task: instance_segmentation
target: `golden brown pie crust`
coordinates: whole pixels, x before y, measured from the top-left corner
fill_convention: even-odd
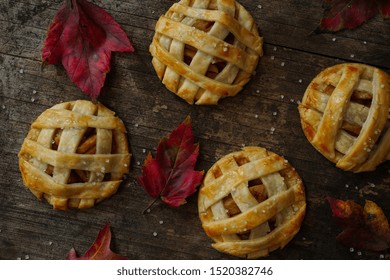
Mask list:
[[[390,76],[382,70],[368,65],[360,64],[345,63],[329,67],[317,75],[309,85],[298,108],[300,113],[302,128],[308,140],[317,150],[341,169],[356,172],[372,171],[381,163],[390,158],[390,125],[389,118],[390,96]]]
[[[304,187],[300,177],[292,166],[282,157],[263,148],[257,147],[246,147],[239,151],[226,155],[214,164],[207,173],[199,192],[198,201],[199,216],[206,234],[214,240],[213,247],[222,252],[236,256],[247,258],[256,258],[268,255],[272,251],[284,247],[298,232],[305,214],[306,205]]]
[[[45,198],[56,209],[65,210],[69,208],[88,208],[115,193],[122,181],[122,177],[129,171],[130,158],[125,127],[122,121],[114,115],[114,113],[99,103],[95,104],[89,101],[79,100],[70,102],[60,103],[45,111],[34,121],[19,153],[19,165],[24,183],[38,199]]]
[[[170,8],[165,15],[160,17],[155,27],[156,32],[149,49],[153,57],[152,63],[159,78],[168,89],[191,104],[217,104],[218,100],[227,96],[235,96],[249,80],[255,71],[259,58],[262,54],[262,39],[259,35],[256,25],[252,17],[238,2],[231,0],[226,1],[206,0],[181,0]]]

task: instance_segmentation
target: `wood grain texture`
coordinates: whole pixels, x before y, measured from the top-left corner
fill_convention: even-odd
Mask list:
[[[40,52],[47,29],[61,1],[21,0],[3,0],[0,4],[0,148],[1,155],[0,168],[4,172],[0,179],[0,259],[24,259],[27,254],[30,259],[63,259],[72,246],[81,254],[87,250],[106,221],[111,223],[113,235],[112,250],[133,259],[235,259],[211,248],[211,241],[202,230],[197,211],[197,194],[190,197],[187,204],[175,210],[158,202],[148,214],[142,216],[142,211],[151,200],[136,180],[147,152],[154,152],[159,140],[175,128],[187,115],[191,115],[193,132],[201,147],[197,169],[206,171],[217,159],[246,145],[258,145],[284,156],[297,170],[303,179],[307,194],[308,210],[300,232],[285,249],[273,252],[268,259],[370,259],[389,258],[389,253],[352,252],[338,243],[335,238],[339,230],[332,219],[326,196],[332,196],[342,199],[352,199],[362,203],[367,199],[373,200],[382,207],[386,215],[390,218],[390,163],[385,163],[372,173],[357,174],[341,171],[314,150],[305,137],[301,129],[297,105],[311,79],[324,68],[345,61],[366,63],[390,72],[390,21],[377,16],[356,30],[335,33],[313,34],[322,16],[321,1],[297,0],[260,1],[243,0],[239,1],[253,16],[264,39],[264,54],[252,79],[237,96],[222,100],[218,106],[191,106],[167,90],[155,75],[148,48],[153,36],[156,20],[176,1],[97,0],[93,2],[103,7],[122,25],[134,44],[136,51],[131,54],[116,53],[113,57],[112,66],[99,101],[116,112],[126,125],[132,154],[131,171],[115,195],[91,209],[85,210],[55,211],[45,202],[37,200],[23,185],[19,171],[17,154],[32,122],[46,109],[60,102],[87,98],[68,78],[62,67],[50,65],[41,70]]]

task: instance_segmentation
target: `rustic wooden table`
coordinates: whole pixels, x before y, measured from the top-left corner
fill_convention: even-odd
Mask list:
[[[91,209],[83,210],[56,211],[47,203],[36,199],[22,184],[17,155],[32,122],[46,109],[60,102],[88,98],[70,81],[62,68],[50,65],[41,71],[41,48],[49,25],[62,1],[26,0],[0,0],[0,147],[1,154],[0,169],[4,172],[0,178],[0,259],[63,259],[72,246],[81,254],[87,250],[105,223],[111,223],[113,235],[112,250],[131,259],[236,259],[216,251],[210,246],[211,241],[202,230],[197,211],[197,194],[190,197],[187,204],[177,209],[158,203],[154,205],[151,212],[145,215],[140,212],[152,201],[135,179],[141,172],[141,165],[148,151],[154,152],[159,140],[175,128],[187,115],[191,115],[194,134],[201,147],[197,170],[206,170],[223,155],[238,150],[244,145],[259,145],[284,156],[297,170],[303,179],[307,194],[307,213],[300,232],[285,249],[271,253],[268,259],[372,259],[389,258],[389,252],[376,253],[353,251],[340,245],[335,238],[339,231],[332,218],[326,196],[363,202],[366,198],[377,202],[389,218],[390,180],[390,163],[383,164],[373,173],[357,174],[341,171],[317,152],[307,141],[301,129],[297,105],[311,79],[323,68],[345,61],[367,63],[390,72],[390,23],[378,16],[355,30],[335,33],[313,34],[322,16],[322,1],[294,0],[262,1],[240,0],[241,4],[253,15],[264,39],[264,55],[260,60],[256,74],[239,95],[222,100],[218,106],[191,106],[165,89],[155,74],[148,49],[153,36],[156,20],[176,1],[97,0],[93,1],[108,11],[123,26],[137,50],[131,54],[116,53],[113,57],[112,67],[99,101],[116,112],[126,125],[132,154],[131,171],[115,195]]]

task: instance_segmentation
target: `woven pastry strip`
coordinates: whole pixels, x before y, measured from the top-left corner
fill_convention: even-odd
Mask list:
[[[87,208],[115,193],[121,182],[123,175],[128,172],[130,159],[125,128],[121,120],[114,116],[114,112],[99,104],[95,104],[89,101],[78,100],[73,102],[67,102],[56,105],[42,113],[32,125],[19,154],[19,164],[25,185],[40,199],[44,197],[55,209],[80,208]]]
[[[156,25],[156,33],[150,46],[150,51],[153,57],[152,62],[158,76],[169,90],[175,93],[189,103],[206,104],[216,104],[220,98],[237,94],[248,81],[255,70],[259,58],[262,54],[262,38],[258,36],[257,28],[250,14],[239,4],[235,1],[200,0],[190,1],[182,0],[171,7],[165,15],[160,17]],[[232,41],[227,42],[228,35],[232,35]],[[214,71],[215,75],[210,76],[210,68]],[[222,69],[218,69],[217,64],[221,67],[221,63],[225,64]],[[187,54],[190,49],[193,53]]]
[[[390,103],[390,80],[389,75],[380,70],[370,66],[359,64],[341,64],[329,68],[323,71],[311,82],[306,91],[299,109],[303,129],[307,138],[317,150],[330,160],[336,163],[337,167],[355,172],[370,171],[389,157],[390,151],[389,111]]]
[[[301,179],[288,162],[281,157],[262,148],[256,147],[245,147],[242,151],[229,154],[221,159],[211,167],[206,176],[199,192],[198,205],[200,218],[205,231],[215,242],[212,246],[222,252],[242,257],[255,258],[267,255],[272,251],[285,246],[299,230],[306,208],[304,188]],[[258,190],[264,189],[265,194],[260,198],[252,192],[254,188]],[[234,205],[239,209],[233,212],[230,204],[225,202],[230,199],[234,201]]]

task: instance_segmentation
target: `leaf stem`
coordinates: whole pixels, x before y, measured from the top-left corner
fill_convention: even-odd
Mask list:
[[[149,204],[142,212],[143,215],[145,215],[148,210],[156,203],[159,198],[159,196],[158,196],[150,203]]]
[[[65,0],[65,2],[69,5],[71,9],[73,9],[73,5],[72,0]]]
[[[174,165],[175,166],[173,166],[163,188],[160,192],[158,196],[154,199],[142,213],[143,214],[154,205],[156,201],[160,198],[162,194],[167,187],[169,182],[170,182],[173,172],[176,167],[177,158],[177,154],[175,160]]]

